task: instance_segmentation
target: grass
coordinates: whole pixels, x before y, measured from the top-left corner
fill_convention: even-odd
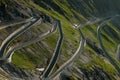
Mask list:
[[[96,64],[100,67],[101,67],[106,71],[109,73],[117,73],[117,72],[113,66],[111,65],[113,64],[109,64],[111,63],[107,60],[103,58],[98,57],[100,56],[91,55],[91,56],[93,60],[92,62]]]
[[[0,0],[0,3],[7,4],[7,0]]]
[[[6,80],[8,80],[8,77],[4,76],[5,75],[0,74],[0,78],[2,78]]]
[[[57,4],[60,8],[63,9],[67,17],[69,18],[69,15],[70,17],[74,17],[74,15],[73,15],[72,11],[69,9],[69,4],[67,4],[67,1],[65,2],[65,0],[64,1],[62,1],[63,3],[60,3],[60,1],[57,0],[53,0],[54,3]],[[65,5],[66,3],[67,5]],[[64,3],[65,2],[65,3]]]
[[[110,64],[110,62],[104,58],[97,55],[91,54],[92,61],[91,61],[87,63],[83,63],[79,61],[77,61],[77,65],[78,63],[81,67],[86,69],[87,70],[92,70],[94,66],[96,66],[103,69],[106,73],[107,71],[108,76],[109,74],[110,76],[113,80],[115,79],[115,76],[113,75],[118,75],[118,73],[115,68],[114,68],[112,64]]]
[[[120,30],[116,28],[113,24],[109,23],[107,24],[111,29],[112,30],[116,33],[116,37],[120,39],[120,35],[118,34],[120,34]],[[117,41],[115,37],[115,41],[118,43],[120,43],[120,41],[118,39]],[[113,39],[114,39],[114,38],[113,37]]]
[[[49,45],[52,49],[55,48],[55,47],[57,43],[58,38],[59,39],[56,33],[54,34],[53,34],[43,40],[44,41]],[[56,38],[55,39],[55,37],[56,37]]]
[[[114,68],[109,62],[110,61],[104,60],[106,61],[109,63],[105,63],[104,61],[103,62],[101,58],[100,60],[100,57],[91,56],[91,57],[93,60],[93,62],[87,63],[86,66],[88,67],[89,66],[93,66],[91,65],[96,64],[100,67],[101,67],[109,73],[117,73],[117,72]],[[106,40],[104,37],[103,40],[105,46],[110,53],[110,51],[114,52],[115,48],[116,47],[112,47],[114,46],[116,46]],[[86,32],[86,36],[88,33],[89,35],[89,38],[92,39],[92,41],[98,42],[96,37],[95,39],[95,36],[92,36],[94,35],[89,33],[94,33],[92,31],[88,31],[91,29],[88,30],[87,28],[83,28],[85,34]],[[87,51],[88,50],[89,50],[93,52],[94,53],[95,53],[93,48],[92,50],[90,47],[91,46],[87,46],[85,47]],[[113,41],[113,39],[108,36],[110,35],[108,35],[104,32],[102,30],[102,33],[106,35],[108,38],[108,39]],[[115,60],[113,56],[113,55],[110,54],[111,57]],[[119,65],[119,64],[116,60],[115,62]],[[115,44],[116,44],[116,43],[115,42]],[[111,45],[112,45],[113,46],[111,46]],[[106,66],[106,64],[107,64],[107,65]]]
[[[32,6],[33,6],[40,11],[41,11],[57,19],[61,21],[64,35],[69,39],[72,41],[75,41],[74,36],[75,35],[79,34],[78,33],[75,29],[72,28],[74,27],[72,27],[70,22],[60,14],[56,11],[54,11],[46,10],[38,5],[35,5],[37,4],[30,2],[32,3],[28,3]],[[73,32],[74,32],[74,35],[70,34]]]
[[[23,54],[21,54],[17,52],[16,51],[13,55],[13,65],[14,63],[17,67],[21,68],[28,69],[32,70],[35,69],[34,65],[31,63],[27,57],[28,56],[26,56]]]

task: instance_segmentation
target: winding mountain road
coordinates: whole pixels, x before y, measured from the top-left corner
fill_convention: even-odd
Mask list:
[[[56,20],[58,25],[59,33],[60,36],[58,41],[57,44],[56,48],[51,59],[49,64],[41,77],[42,80],[46,79],[50,74],[52,71],[56,63],[60,53],[60,51],[62,44],[63,38],[63,34],[61,24],[59,20]]]
[[[18,36],[24,32],[31,27],[40,22],[41,22],[41,18],[34,18],[31,20],[32,21],[19,28],[9,35],[2,43],[0,47],[0,58],[2,58],[5,51],[7,47],[10,43],[10,42],[16,38]]]
[[[68,67],[70,66],[68,65],[71,65],[78,56],[80,52],[81,53],[84,47],[85,40],[83,35],[79,28],[80,28],[89,24],[93,24],[102,20],[103,19],[99,19],[96,21],[90,21],[84,24],[82,24],[78,26],[74,25],[76,29],[77,28],[78,28],[80,33],[82,37],[82,39],[79,47],[74,55],[66,62],[61,66],[60,67],[55,73],[52,73],[54,74],[49,77],[44,80],[53,80],[56,76],[62,72],[62,70],[63,70]],[[116,15],[115,17],[119,16],[120,15]],[[109,19],[110,18],[105,18],[108,19]],[[109,21],[110,20],[108,20],[108,21]],[[106,24],[106,21],[105,22]]]
[[[54,75],[52,75],[45,80],[52,80],[66,68],[70,67],[71,63],[73,63],[77,58],[78,60],[78,58],[80,54],[83,50],[85,42],[85,39],[83,34],[81,30],[79,29],[78,28],[81,38],[81,40],[78,48],[72,57],[66,62],[61,66],[60,67],[55,73],[52,74]]]
[[[100,44],[101,48],[103,51],[104,55],[110,62],[116,69],[119,73],[120,75],[120,67],[116,64],[114,60],[109,54],[106,50],[103,44],[101,37],[101,32],[100,32],[102,28],[103,28],[106,23],[114,19],[120,15],[115,15],[117,16],[112,17],[109,19],[103,22],[99,25],[97,30],[98,40]]]
[[[34,39],[24,43],[18,44],[14,46],[13,46],[7,51],[7,55],[4,57],[9,61],[7,62],[11,62],[11,59],[14,52],[15,51],[21,48],[31,44],[37,42],[53,33],[54,32],[55,32],[57,24],[58,24],[59,31],[60,35],[59,40],[58,40],[56,48],[50,62],[42,76],[42,80],[52,80],[66,68],[70,67],[73,62],[78,58],[80,54],[83,50],[85,44],[85,40],[84,36],[82,32],[79,28],[80,28],[87,25],[96,23],[97,22],[101,21],[101,19],[98,19],[94,21],[88,21],[87,23],[78,25],[78,26],[75,27],[78,28],[79,31],[81,36],[81,41],[78,48],[73,56],[61,66],[60,67],[57,71],[50,76],[49,76],[53,69],[57,61],[58,57],[60,53],[60,51],[62,44],[63,38],[63,34],[61,25],[60,21],[56,21],[55,25],[52,28],[52,29],[43,34],[38,36],[38,38]],[[24,32],[31,27],[39,23],[41,23],[41,18],[35,18],[31,17],[31,18],[24,21],[8,25],[0,27],[0,29],[3,29],[9,27],[7,26],[11,26],[24,23],[28,22],[28,24],[26,24],[15,31],[8,36],[2,43],[0,47],[0,58],[2,58],[7,47],[10,43],[13,40],[18,36]],[[108,22],[115,18],[117,16],[113,17],[105,21],[98,26],[98,39],[101,47],[104,52],[105,57],[110,61],[120,74],[120,69],[119,67],[109,55],[105,49],[103,45],[102,40],[100,36],[100,31],[103,26]]]
[[[0,30],[6,28],[10,26],[12,26],[25,23],[29,22],[34,18],[32,17],[30,18],[29,18],[23,21],[14,23],[9,24],[5,25],[0,25]]]
[[[75,27],[77,28],[81,28],[88,25],[93,24],[94,24],[103,20],[104,19],[98,19],[100,18],[97,19],[88,21],[88,22],[81,24]],[[75,25],[74,24],[74,26],[75,26]]]
[[[75,28],[81,28],[88,25],[97,23],[98,22],[108,19],[114,16],[107,16],[109,17],[100,18],[96,18],[92,20],[89,20],[88,22],[77,25],[74,25]],[[116,14],[115,17],[116,15],[116,17],[120,15]]]
[[[5,59],[7,62],[11,62],[12,56],[16,50],[18,50],[24,47],[37,42],[43,39],[52,34],[56,31],[56,24],[58,23],[54,23],[51,29],[52,30],[50,30],[46,32],[41,35],[38,36],[38,37],[27,42],[18,44],[9,48],[7,52],[7,56],[6,54]],[[40,23],[39,22],[39,24],[40,24]]]

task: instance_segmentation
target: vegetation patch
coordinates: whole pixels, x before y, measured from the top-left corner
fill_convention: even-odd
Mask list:
[[[21,53],[15,52],[13,56],[13,62],[11,62],[17,66],[17,67],[21,68],[28,69],[32,70],[35,69],[34,65],[30,62],[27,56]]]

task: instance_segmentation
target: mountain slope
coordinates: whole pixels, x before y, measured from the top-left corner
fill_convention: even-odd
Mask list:
[[[46,19],[45,20],[41,25],[34,27],[33,27],[21,35],[10,44],[9,47],[16,44],[16,43],[25,42],[37,37],[38,35],[43,33],[47,31],[52,26],[51,22],[52,22],[51,16],[61,21],[64,35],[64,38],[60,56],[56,66],[56,69],[72,56],[76,50],[78,46],[79,40],[80,39],[78,31],[71,26],[76,25],[82,24],[84,27],[80,30],[82,30],[86,38],[86,45],[83,52],[82,53],[79,58],[75,62],[71,70],[68,70],[71,75],[73,76],[68,79],[75,80],[79,79],[78,78],[82,79],[84,78],[77,75],[85,76],[85,78],[94,78],[94,74],[100,78],[100,80],[103,78],[106,80],[110,80],[111,79],[105,77],[107,76],[114,80],[119,80],[118,72],[116,70],[113,66],[104,55],[97,38],[97,28],[99,24],[109,18],[114,16],[119,15],[119,11],[120,7],[119,5],[120,1],[108,0],[110,1],[99,0],[101,1],[95,0],[68,0],[70,1],[64,0],[38,0],[23,0],[19,1],[15,0],[11,1],[5,0],[1,0],[0,3],[0,17],[1,25],[8,24],[12,22],[16,22],[23,20],[32,16],[42,17]],[[18,50],[14,52],[12,64],[16,65],[19,68],[23,68],[28,70],[35,70],[37,66],[38,67],[46,67],[50,60],[57,42],[58,36],[58,32],[55,33],[57,34],[52,34],[52,35],[36,43]],[[107,23],[106,22],[104,27],[102,30],[102,39],[104,43],[104,45],[106,49],[109,53],[110,55],[120,67],[120,63],[117,61],[115,57],[117,49],[118,44],[120,44],[120,39],[119,16],[113,20]],[[22,25],[15,25],[17,26],[12,26],[9,28],[4,29],[0,31],[0,43],[13,31]],[[81,70],[83,74],[77,73],[78,69],[76,72],[76,67]],[[97,19],[101,20],[97,22],[96,21]],[[98,75],[97,72],[101,72]],[[92,24],[87,24],[90,22]],[[70,76],[68,75],[63,75],[66,76]],[[102,76],[101,78],[99,77]]]

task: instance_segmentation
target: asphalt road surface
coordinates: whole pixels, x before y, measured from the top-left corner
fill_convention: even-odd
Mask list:
[[[40,22],[41,21],[41,17],[40,19],[34,18],[33,17],[32,21],[19,28],[9,35],[2,43],[0,47],[0,58],[2,58],[5,51],[7,47],[10,43],[10,42],[20,35],[21,34],[31,27],[35,25],[35,24]]]
[[[5,57],[5,58],[7,62],[11,62],[12,56],[14,54],[14,50],[15,51],[29,45],[37,42],[47,37],[52,34],[56,31],[56,23],[55,23],[50,30],[46,32],[41,35],[40,35],[36,38],[31,40],[24,43],[21,43],[11,47],[8,49],[7,54]],[[39,24],[40,24],[40,23],[39,22]]]

